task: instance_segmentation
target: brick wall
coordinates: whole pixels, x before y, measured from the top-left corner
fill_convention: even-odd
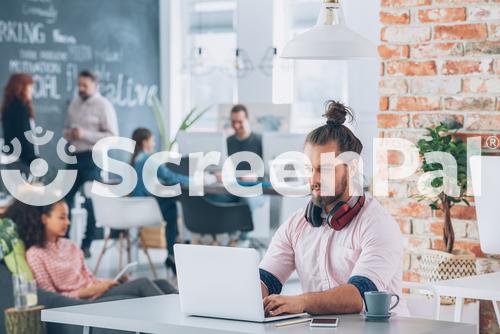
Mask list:
[[[381,58],[380,107],[378,122],[381,137],[395,137],[408,139],[415,142],[425,131],[425,127],[435,125],[442,121],[457,121],[463,125],[460,131],[464,136],[482,136],[485,153],[499,152],[487,147],[487,138],[494,135],[500,140],[500,0],[381,0],[380,20],[383,24],[379,52]],[[405,257],[405,280],[419,281],[419,250],[427,248],[443,249],[442,234],[442,217],[432,213],[428,206],[409,197],[416,189],[415,178],[403,182],[393,183],[390,188],[390,198],[380,199],[396,218],[405,237],[407,250]],[[451,211],[457,240],[454,247],[468,249],[480,257],[477,268],[482,272],[500,270],[500,259],[484,255],[479,248],[475,207],[457,206]],[[491,306],[485,303],[481,308],[481,333],[499,333]],[[392,163],[398,163],[399,155],[390,156]]]

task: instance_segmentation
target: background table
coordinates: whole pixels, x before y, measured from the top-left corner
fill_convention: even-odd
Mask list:
[[[488,300],[493,302],[497,320],[500,327],[500,312],[497,302],[500,301],[500,272],[493,273],[473,276],[450,280],[435,282],[433,284],[442,296],[447,296],[456,297],[455,315],[454,319],[456,322],[460,322],[462,318],[463,304],[465,298]]]
[[[311,330],[308,324],[302,324],[278,328],[272,323],[265,324],[198,317],[187,317],[181,313],[178,295],[162,296],[85,305],[46,310],[42,311],[42,321],[84,326],[84,333],[88,333],[90,327],[124,330],[146,333],[174,333],[193,334],[242,333],[262,334],[273,333],[287,333],[294,334],[305,333],[310,334]],[[430,333],[453,334],[471,334],[476,332],[476,325],[422,319],[395,317],[388,322],[365,322],[361,315],[341,315],[338,330],[344,334],[363,333],[383,334],[392,333],[417,334]],[[319,329],[314,329],[314,334],[333,333],[331,328]]]
[[[229,191],[226,188],[223,183],[219,182],[211,184],[208,185],[204,185],[204,192],[205,194],[216,195],[230,195]],[[266,184],[267,185],[262,185],[262,191],[263,195],[278,196],[282,196],[281,194],[277,192],[274,188]],[[188,185],[184,185],[180,188],[184,191],[188,192],[189,191],[189,187]]]

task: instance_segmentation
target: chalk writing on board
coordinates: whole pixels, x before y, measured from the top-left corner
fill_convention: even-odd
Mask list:
[[[133,78],[125,78],[125,74],[119,73],[116,78],[116,81],[110,82],[105,82],[101,83],[101,93],[105,96],[116,106],[133,108],[134,107],[149,105],[149,101],[151,101],[151,97],[158,95],[158,86],[152,84],[151,86],[135,83]]]
[[[46,104],[43,104],[37,107],[37,113],[40,114],[59,114],[63,111],[61,110],[62,108],[58,105],[50,104],[44,105]]]
[[[113,50],[107,48],[107,49],[102,50],[96,49],[94,51],[94,55],[97,61],[108,62],[120,62],[123,58],[123,50],[120,49],[119,51]]]
[[[68,47],[69,57],[72,61],[79,62],[88,62],[93,60],[92,52],[92,48],[90,46],[86,45],[69,45]]]
[[[156,131],[156,125],[149,103],[151,96],[158,95],[160,85],[159,52],[159,0],[0,0],[0,91],[11,74],[18,72],[26,72],[32,75],[34,80],[33,95],[33,103],[37,116],[37,124],[60,135],[63,128],[69,102],[78,96],[78,74],[83,70],[92,70],[98,74],[101,93],[109,99],[119,114],[119,126],[120,134],[129,135],[136,126],[144,126]],[[51,161],[58,161],[54,148],[41,148],[41,155]]]
[[[39,59],[48,61],[52,61],[65,62],[68,60],[68,56],[67,52],[61,51],[46,50],[42,50],[40,51],[39,52]]]
[[[20,43],[29,44],[41,44],[45,43],[46,39],[45,27],[43,23],[26,22],[14,21],[6,21],[0,20],[0,42]]]
[[[30,60],[37,60],[37,52],[33,50],[25,49],[20,49],[19,52],[19,56],[21,59]]]
[[[59,63],[53,62],[39,61],[37,62],[21,60],[9,60],[9,72],[14,73],[22,72],[35,74],[37,73],[60,74],[62,73],[61,64]]]
[[[55,23],[58,17],[58,12],[53,4],[51,4],[49,0],[45,4],[41,4],[25,3],[22,8],[22,13],[27,16],[35,16],[43,18],[47,24],[51,24]]]
[[[54,43],[69,44],[75,44],[78,42],[77,41],[76,37],[68,35],[63,35],[65,34],[61,33],[59,29],[54,29],[52,32],[52,36]]]
[[[76,64],[72,63],[68,63],[67,65],[66,63],[66,92],[71,92],[73,89],[73,83],[76,79],[78,74],[78,67]]]

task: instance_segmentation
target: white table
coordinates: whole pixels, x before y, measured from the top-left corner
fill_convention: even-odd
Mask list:
[[[143,333],[175,333],[192,334],[239,333],[265,334],[270,333],[285,333],[296,334],[303,333],[312,334],[308,324],[302,324],[278,328],[272,323],[265,324],[228,320],[197,317],[187,317],[181,313],[178,295],[162,296],[127,300],[43,310],[42,321],[83,326],[85,334],[90,332],[91,327],[132,331]],[[395,317],[388,322],[365,322],[361,315],[341,315],[338,330],[344,334],[365,333],[379,334],[396,333],[414,334],[421,333],[461,334],[471,334],[476,332],[475,325],[422,319]],[[332,333],[332,329],[314,329],[314,334]]]
[[[473,276],[450,280],[436,282],[432,284],[438,290],[440,295],[447,296],[456,297],[455,314],[454,321],[460,322],[462,318],[463,304],[465,298],[485,300],[493,301],[494,308],[498,322],[500,326],[500,312],[497,302],[500,301],[500,272],[493,273]]]

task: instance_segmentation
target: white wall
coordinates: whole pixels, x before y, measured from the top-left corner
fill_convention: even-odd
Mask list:
[[[372,155],[373,151],[373,138],[378,136],[377,123],[376,119],[379,106],[378,84],[379,80],[380,63],[378,59],[373,60],[353,61],[348,62],[348,104],[356,111],[357,123],[354,128],[357,135],[364,145],[363,155],[365,178],[371,181],[373,161]],[[354,0],[342,1],[342,4],[347,24],[353,30],[371,40],[375,45],[379,44],[380,25],[379,18],[380,5],[378,1]]]
[[[254,63],[255,69],[248,77],[238,79],[238,101],[244,103],[272,103],[272,77],[264,75],[258,68],[258,64],[268,49],[273,46],[273,1],[269,0],[238,0],[237,19],[237,25],[238,47],[245,50]]]
[[[170,55],[171,45],[171,32],[170,25],[171,1],[163,1],[159,0],[159,6],[160,10],[159,14],[160,26],[160,90],[159,97],[164,107],[164,117],[167,122],[171,118],[169,105],[171,89],[170,85],[171,71],[170,61],[171,57]],[[169,128],[167,128],[166,138],[168,138],[170,134]]]

